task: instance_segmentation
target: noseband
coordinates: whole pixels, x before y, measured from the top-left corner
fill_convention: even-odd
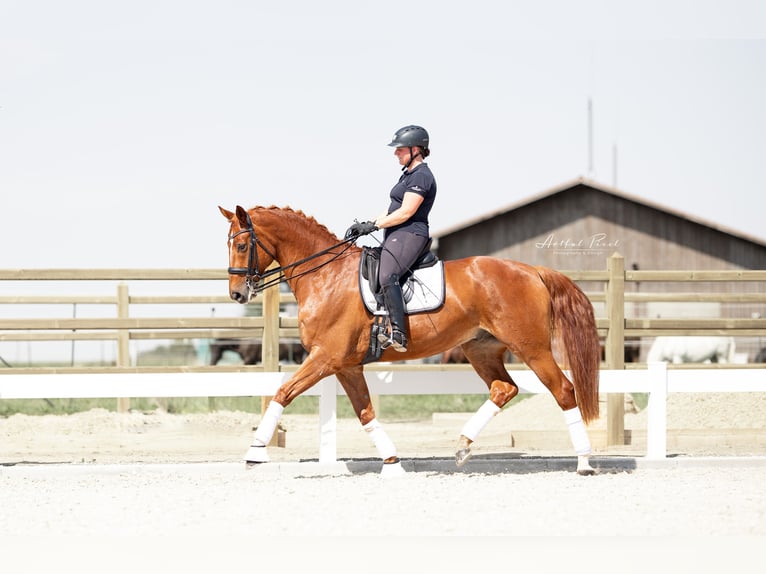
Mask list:
[[[246,285],[250,293],[260,291],[274,284],[286,281],[284,274],[285,270],[294,268],[318,257],[331,252],[337,248],[343,246],[343,248],[339,253],[335,253],[330,260],[292,276],[298,277],[316,270],[341,256],[355,242],[356,238],[346,239],[330,247],[310,256],[290,264],[261,272],[260,267],[257,247],[259,247],[275,261],[277,260],[276,255],[266,247],[256,234],[250,215],[246,213],[247,228],[229,235],[230,241],[242,234],[249,233],[249,244],[248,263],[247,267],[229,267],[227,271],[229,275],[240,275],[245,277]],[[259,286],[260,281],[274,275],[279,276]]]

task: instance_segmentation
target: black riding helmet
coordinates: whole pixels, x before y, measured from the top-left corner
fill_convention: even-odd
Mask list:
[[[402,169],[403,171],[409,168],[414,160],[416,155],[420,155],[425,159],[430,155],[429,144],[429,137],[428,133],[424,128],[414,125],[411,125],[400,128],[394,135],[392,141],[388,145],[392,147],[409,147],[411,159]],[[422,151],[418,154],[413,154],[412,147],[418,147]]]
[[[392,147],[419,147],[424,151],[428,150],[429,144],[429,136],[427,131],[422,127],[414,125],[410,125],[400,128],[394,135],[392,141],[388,145]]]

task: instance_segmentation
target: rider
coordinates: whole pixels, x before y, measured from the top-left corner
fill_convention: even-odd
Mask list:
[[[353,224],[346,233],[346,237],[356,237],[384,228],[384,239],[379,268],[379,280],[383,294],[384,303],[390,317],[391,335],[380,334],[379,338],[383,348],[393,347],[397,351],[405,353],[408,341],[408,330],[405,318],[403,297],[400,279],[416,260],[429,242],[430,237],[428,216],[434,203],[437,187],[435,179],[429,167],[424,161],[429,155],[429,135],[425,129],[416,125],[408,125],[398,130],[388,145],[395,148],[394,153],[402,167],[403,174],[390,193],[390,204],[386,212],[374,220]]]

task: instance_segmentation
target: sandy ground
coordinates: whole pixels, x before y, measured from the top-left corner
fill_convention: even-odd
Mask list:
[[[18,414],[0,421],[0,543],[17,550],[37,538],[75,548],[84,540],[99,540],[130,539],[133,546],[182,537],[201,540],[209,550],[242,539],[257,542],[295,536],[361,537],[464,536],[670,536],[766,535],[766,453],[747,445],[721,453],[712,452],[708,441],[699,452],[675,452],[669,461],[712,454],[725,464],[624,469],[582,478],[570,470],[539,470],[523,464],[524,456],[571,457],[571,449],[524,449],[509,445],[509,435],[516,430],[563,429],[563,418],[549,397],[541,395],[507,408],[487,426],[476,448],[476,456],[515,456],[521,463],[501,472],[412,472],[388,481],[375,472],[344,475],[303,472],[318,455],[318,417],[285,414],[286,447],[270,449],[274,465],[248,469],[240,462],[259,417],[230,411],[204,415],[170,415],[160,412],[118,414],[99,410],[63,417],[27,417]],[[672,395],[668,405],[669,428],[702,428],[715,437],[724,429],[762,429],[766,424],[766,394],[744,394],[709,397]],[[402,458],[453,457],[454,445],[465,416],[434,416],[431,421],[383,421]],[[338,457],[358,460],[375,459],[375,451],[356,420],[338,421]],[[596,452],[598,456],[642,457],[641,446],[633,445]],[[626,428],[640,429],[645,423],[645,413],[626,413]],[[293,472],[272,471],[292,464]],[[254,560],[259,551],[247,545]]]

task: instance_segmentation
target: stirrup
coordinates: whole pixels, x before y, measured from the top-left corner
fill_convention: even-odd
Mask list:
[[[394,350],[400,352],[407,352],[407,339],[406,335],[402,332],[397,330],[393,330],[391,334],[391,344]]]
[[[407,352],[407,340],[406,336],[402,331],[395,330],[389,334],[383,333],[378,333],[378,340],[381,344],[381,349],[385,350],[392,346],[395,351],[402,352]]]

